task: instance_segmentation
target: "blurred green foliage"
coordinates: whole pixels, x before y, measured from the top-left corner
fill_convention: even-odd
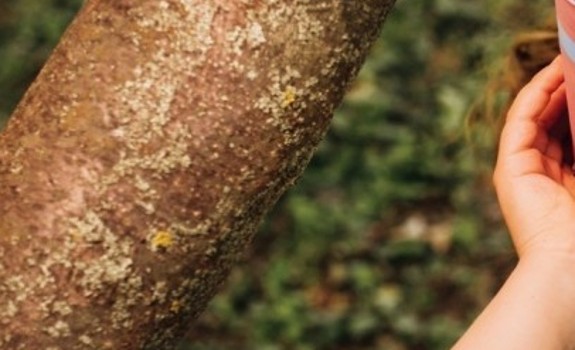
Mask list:
[[[0,116],[0,123],[4,122],[30,82],[34,78],[83,0],[3,0],[0,4]]]
[[[216,298],[181,347],[188,350],[249,349],[267,350],[286,349],[448,349],[497,289],[515,262],[490,186],[489,176],[496,136],[481,124],[470,125],[471,145],[465,137],[468,107],[480,96],[491,66],[508,49],[514,33],[539,21],[553,10],[549,1],[489,0],[399,0],[356,83],[334,118],[332,128],[303,177],[270,214],[244,260],[232,274],[227,289]],[[78,8],[82,0],[11,0],[0,3],[0,120],[5,120]]]

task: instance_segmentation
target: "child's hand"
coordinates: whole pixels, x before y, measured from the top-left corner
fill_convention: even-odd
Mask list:
[[[558,121],[566,117],[566,101],[560,57],[537,75],[518,95],[509,112],[502,134],[494,181],[502,210],[520,258],[519,262],[499,292],[453,348],[459,350],[508,349],[571,349],[575,343],[575,179],[570,167],[563,162],[563,151],[555,130]]]
[[[494,180],[495,185],[501,207],[518,253],[521,258],[532,255],[560,255],[575,258],[575,178],[569,165],[563,163],[563,150],[557,137],[550,130],[561,118],[566,116],[566,101],[560,57],[554,60],[552,64],[539,73],[518,95],[510,110],[502,133]]]

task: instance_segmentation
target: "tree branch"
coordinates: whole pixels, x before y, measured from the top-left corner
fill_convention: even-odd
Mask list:
[[[263,215],[302,172],[316,146],[322,138],[350,80],[354,77],[394,0],[337,1],[225,0],[92,0],[80,12],[34,84],[22,100],[0,138],[0,347],[9,349],[171,349],[214,294],[253,234]]]

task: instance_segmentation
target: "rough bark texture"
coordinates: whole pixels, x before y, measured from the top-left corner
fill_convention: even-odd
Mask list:
[[[394,0],[343,1],[339,0],[93,0],[86,5],[15,112],[0,139],[0,345],[1,349],[170,349],[209,301],[250,239],[263,215],[302,171],[329,124],[331,114],[361,64]]]

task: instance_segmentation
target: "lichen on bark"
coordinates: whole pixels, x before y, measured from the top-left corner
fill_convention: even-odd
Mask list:
[[[0,276],[0,347],[9,349],[170,349],[209,301],[252,236],[263,215],[302,172],[324,134],[350,80],[355,76],[394,1],[276,0],[92,0],[82,9],[33,85],[22,100],[0,138]]]

